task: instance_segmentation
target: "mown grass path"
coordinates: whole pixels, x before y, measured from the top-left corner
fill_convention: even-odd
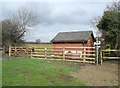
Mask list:
[[[55,61],[41,60],[25,58],[20,58],[22,59],[8,60],[4,60],[2,63],[2,85],[5,86],[85,86],[86,84],[82,82],[78,79],[73,77],[71,74],[72,73],[76,72],[81,68],[77,68],[75,64],[73,63]]]

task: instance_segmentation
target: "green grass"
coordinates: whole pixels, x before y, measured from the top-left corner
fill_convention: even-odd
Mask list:
[[[49,47],[53,47],[53,44],[26,44],[26,46],[31,47],[47,47],[45,48]]]
[[[2,61],[0,59],[0,88],[2,87]],[[1,55],[0,58],[2,58]]]
[[[54,50],[49,48],[54,46],[52,45],[54,44],[26,44],[27,47],[34,47],[32,48],[36,47],[39,47],[40,48],[40,47],[44,49],[37,49],[35,48],[34,51],[37,52],[45,52],[44,48],[47,48],[47,52],[51,52],[51,50]]]
[[[46,51],[44,49],[34,49],[34,52],[44,52]],[[52,49],[48,49],[46,50],[48,52],[52,52],[54,50]]]
[[[54,61],[42,60],[34,59],[30,59],[20,58],[22,59],[11,60],[7,60],[2,62],[2,85],[5,86],[85,86],[86,84],[82,82],[78,79],[71,76],[72,73],[77,71],[80,69],[76,67],[74,63],[64,62]]]

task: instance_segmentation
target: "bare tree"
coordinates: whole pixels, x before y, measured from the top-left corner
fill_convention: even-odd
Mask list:
[[[18,27],[18,31],[22,34],[17,37],[20,38],[26,33],[27,29],[29,29],[31,27],[36,25],[38,21],[37,20],[37,14],[33,11],[32,10],[25,7],[20,7],[22,8],[17,9],[19,10],[13,11],[10,13],[8,18],[9,20],[12,24],[16,24]]]
[[[100,15],[99,17],[95,17],[91,20],[90,21],[91,26],[90,24],[90,26],[96,30],[96,37],[100,37],[102,34],[101,30],[99,30],[97,26],[96,26],[99,22],[101,18]]]
[[[15,11],[13,11],[10,13],[9,14],[8,18],[6,18],[6,19],[2,21],[2,45],[5,46],[17,44],[19,44],[23,42],[23,37],[24,35],[27,31],[29,29],[37,24],[37,14],[35,14],[35,12],[30,9],[29,9],[25,7],[22,7],[20,8]]]
[[[35,14],[35,12],[30,9],[29,9],[25,7],[22,7],[20,8],[15,11],[13,11],[10,13],[9,14],[8,18],[5,18],[7,19],[1,21],[2,25],[0,26],[2,26],[2,30],[0,28],[0,31],[2,31],[2,42],[2,46],[5,47],[6,51],[8,51],[8,48],[6,48],[10,45],[20,44],[24,42],[23,38],[24,34],[28,31],[27,30],[33,26],[35,26],[37,23],[37,14]]]
[[[12,24],[9,20],[6,20],[2,21],[2,45],[4,46],[13,45],[15,43],[21,42],[21,39],[18,37],[21,35],[21,31],[20,33],[18,27],[16,24]]]
[[[114,1],[110,4],[112,5],[107,5],[106,10],[117,12],[120,11],[120,1],[118,2],[114,2]]]

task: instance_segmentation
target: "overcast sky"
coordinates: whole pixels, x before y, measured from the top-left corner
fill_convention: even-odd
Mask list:
[[[35,0],[31,2],[26,0],[23,3],[23,0],[20,1],[22,2],[15,2],[15,0],[7,0],[7,2],[3,1],[5,2],[0,3],[0,7],[2,3],[2,16],[0,12],[0,19],[4,19],[8,16],[10,11],[16,10],[19,8],[24,6],[29,8],[36,12],[39,16],[39,18],[38,18],[40,23],[35,27],[29,30],[25,35],[24,39],[27,41],[34,41],[37,39],[41,39],[42,42],[49,42],[57,33],[67,31],[67,32],[74,31],[80,31],[93,30],[95,33],[95,28],[90,27],[90,20],[91,20],[95,17],[102,16],[105,9],[108,3],[109,5],[112,0],[96,0],[98,1],[92,0],[57,0],[59,1],[53,0],[47,0],[43,2],[42,0],[38,1]]]

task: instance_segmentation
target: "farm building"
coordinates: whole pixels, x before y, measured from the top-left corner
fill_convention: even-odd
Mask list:
[[[53,42],[53,46],[56,47],[93,47],[94,45],[95,39],[92,31],[81,31],[77,32],[61,32],[56,35],[51,41],[52,44]],[[70,48],[68,49],[65,50],[66,55],[68,53],[82,53],[80,54],[84,53],[82,52],[84,48],[81,48],[81,52],[77,52],[77,48]],[[88,49],[86,50],[90,50],[92,49]]]
[[[95,39],[92,31],[81,31],[77,32],[61,32],[56,35],[51,41],[55,47],[90,47],[94,46],[94,43]]]

